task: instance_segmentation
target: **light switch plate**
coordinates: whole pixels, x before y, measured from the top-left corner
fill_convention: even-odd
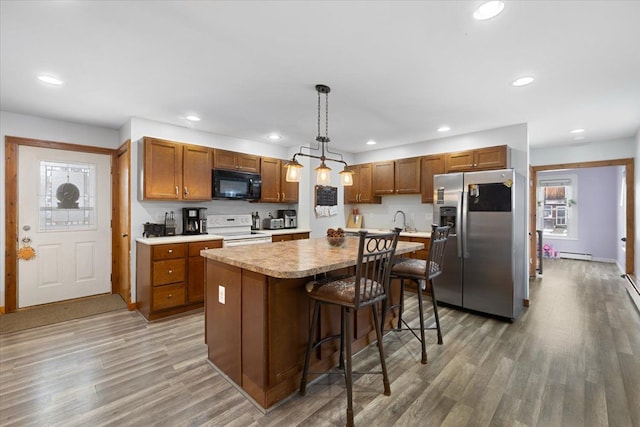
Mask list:
[[[219,285],[219,290],[218,297],[219,303],[224,304],[225,304],[225,287],[221,285]]]

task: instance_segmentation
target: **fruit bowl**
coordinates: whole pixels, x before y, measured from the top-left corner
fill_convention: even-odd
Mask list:
[[[336,229],[330,228],[327,231],[327,240],[330,246],[335,247],[341,247],[344,245],[346,232],[341,228]]]
[[[345,240],[345,236],[327,236],[327,240],[330,246],[336,247],[340,247],[344,245]]]

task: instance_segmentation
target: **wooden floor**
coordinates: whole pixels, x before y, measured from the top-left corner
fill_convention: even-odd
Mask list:
[[[355,423],[364,426],[640,426],[640,315],[633,306],[614,265],[566,260],[553,260],[545,264],[545,277],[531,282],[531,305],[514,324],[446,308],[441,309],[445,345],[437,346],[434,332],[429,337],[429,365],[420,365],[419,342],[408,335],[387,335],[384,341],[393,395],[384,397],[381,376],[361,375],[354,383]],[[0,336],[0,426],[96,426],[100,425],[171,426],[344,426],[346,399],[341,376],[326,377],[309,387],[305,398],[296,395],[265,416],[206,362],[202,312],[148,325],[136,312],[120,311]],[[356,369],[378,368],[376,348],[368,348],[355,357]]]

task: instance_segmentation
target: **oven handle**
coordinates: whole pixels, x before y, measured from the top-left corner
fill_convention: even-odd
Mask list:
[[[248,245],[263,244],[271,243],[271,239],[267,239],[261,238],[259,239],[248,239],[236,241],[232,240],[227,241],[223,241],[223,247],[232,247]]]

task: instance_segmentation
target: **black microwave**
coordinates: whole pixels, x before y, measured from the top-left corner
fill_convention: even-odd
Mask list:
[[[212,198],[217,199],[257,200],[261,198],[261,177],[259,174],[218,169],[212,169]]]

